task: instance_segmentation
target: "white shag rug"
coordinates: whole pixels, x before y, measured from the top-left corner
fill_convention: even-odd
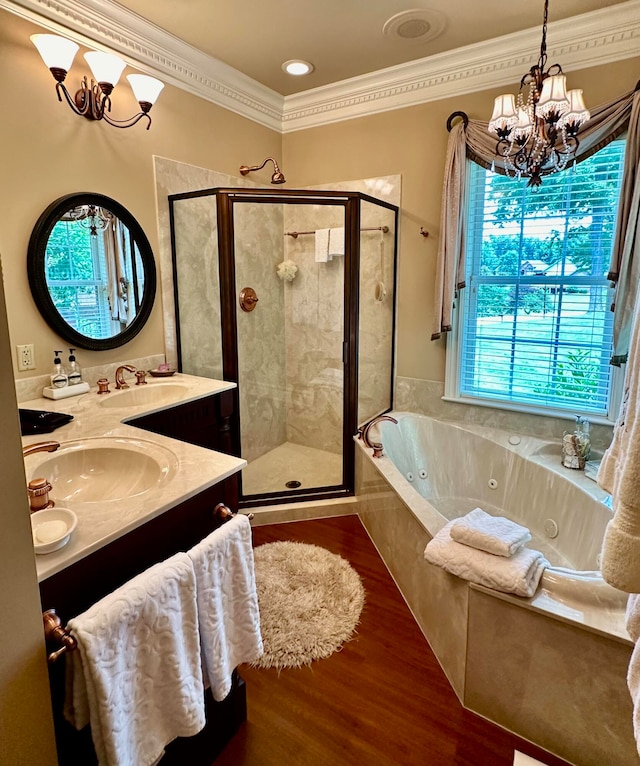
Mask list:
[[[293,542],[276,542],[260,545],[254,551],[255,571],[264,653],[252,666],[266,668],[299,667],[329,656],[351,637],[359,620],[365,597],[364,590],[360,577],[345,559],[319,546]]]

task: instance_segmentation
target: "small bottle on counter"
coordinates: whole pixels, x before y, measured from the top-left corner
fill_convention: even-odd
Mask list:
[[[61,360],[59,355],[63,352],[54,350],[54,370],[50,377],[51,387],[55,389],[63,388],[68,385],[68,378],[63,368]]]
[[[80,367],[76,360],[75,353],[75,349],[71,348],[69,350],[69,359],[67,368],[68,382],[69,385],[76,385],[82,382],[82,375]]]

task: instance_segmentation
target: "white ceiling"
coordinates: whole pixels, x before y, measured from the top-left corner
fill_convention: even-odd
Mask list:
[[[542,26],[544,0],[384,0],[119,0],[119,4],[208,55],[221,61],[282,95],[288,95],[524,30]],[[394,15],[409,10],[426,11],[434,31],[441,21],[445,28],[433,39],[407,39],[383,34],[383,24]],[[625,0],[549,0],[549,48],[553,47],[553,22],[618,4]],[[306,59],[315,65],[312,75],[295,78],[282,72],[281,63],[294,58]]]

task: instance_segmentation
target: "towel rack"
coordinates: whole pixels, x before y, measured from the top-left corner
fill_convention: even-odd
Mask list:
[[[230,508],[223,503],[218,503],[214,508],[213,512],[214,518],[215,518],[223,523],[225,523],[238,514],[237,512],[233,512]],[[254,513],[241,514],[246,515],[249,520],[254,519]]]
[[[316,233],[315,229],[310,231],[298,231],[284,232],[285,236],[289,236],[295,239],[300,235],[310,234],[314,234]],[[365,227],[360,229],[360,231],[380,231],[386,234],[389,232],[389,227],[385,225],[377,227]]]
[[[73,651],[77,648],[77,642],[67,629],[62,626],[62,621],[54,609],[49,609],[42,613],[45,638],[47,642],[58,646],[58,648],[47,654],[47,663],[55,663],[63,653]]]

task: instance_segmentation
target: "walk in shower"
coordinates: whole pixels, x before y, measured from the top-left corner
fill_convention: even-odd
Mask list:
[[[359,424],[392,406],[394,358],[395,294],[398,207],[359,192],[219,188],[169,195],[178,357],[179,369],[185,373],[237,382],[233,440],[235,451],[249,462],[241,474],[240,505],[251,505],[349,495],[354,489],[354,454],[352,438]]]

